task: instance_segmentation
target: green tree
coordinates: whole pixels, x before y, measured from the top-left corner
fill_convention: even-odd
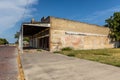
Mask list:
[[[120,41],[120,12],[116,12],[113,14],[114,15],[109,18],[105,20],[106,24],[105,27],[109,27],[110,29],[110,34],[109,34],[113,41]]]
[[[24,36],[23,41],[25,41],[29,42],[29,37],[25,37]]]
[[[19,32],[16,32],[15,36],[14,34],[14,38],[18,39],[19,37]]]
[[[0,38],[0,45],[7,44],[9,44],[9,42],[5,39],[4,38]]]
[[[14,38],[15,38],[18,40],[14,43],[18,44],[18,41],[20,32],[16,32],[16,35],[15,33]],[[29,37],[25,37],[24,36],[23,41],[25,41],[29,42]]]
[[[17,39],[15,43],[18,44],[18,41],[20,32],[16,32],[16,35],[15,33],[14,38],[16,38]]]

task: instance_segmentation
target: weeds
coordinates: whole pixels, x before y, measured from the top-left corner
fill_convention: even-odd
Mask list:
[[[64,48],[60,51],[55,53],[58,53],[66,55],[72,57],[77,57],[78,58],[90,60],[99,62],[112,65],[120,67],[120,48],[114,49],[101,49],[87,50],[74,50],[71,48],[69,47],[65,47],[67,48]]]
[[[63,51],[70,51],[74,49],[70,47],[66,47],[61,49]]]

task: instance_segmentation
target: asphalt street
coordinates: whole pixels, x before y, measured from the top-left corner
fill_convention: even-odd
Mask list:
[[[17,61],[16,56],[17,58],[17,48],[14,46],[0,46],[0,80],[17,80],[18,74]]]

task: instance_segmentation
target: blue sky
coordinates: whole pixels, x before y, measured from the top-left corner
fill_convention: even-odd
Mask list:
[[[27,22],[31,20],[31,18],[35,18],[35,20],[40,21],[40,18],[44,16],[46,17],[49,16],[53,16],[62,18],[66,18],[72,20],[74,20],[82,22],[86,22],[86,23],[99,25],[101,26],[105,24],[105,19],[109,18],[114,12],[120,11],[120,0],[1,0],[0,3],[0,18],[1,16],[0,23],[0,37],[7,38],[9,42],[13,43],[13,42],[17,41],[14,38],[14,34],[18,31],[20,30],[21,23],[23,22]]]

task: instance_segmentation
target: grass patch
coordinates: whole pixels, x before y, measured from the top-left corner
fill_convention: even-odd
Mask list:
[[[74,50],[70,47],[66,47],[61,49],[63,51],[69,51]]]
[[[64,50],[58,52],[61,54],[63,54],[68,56],[75,57],[79,58],[84,59],[95,61],[107,64],[120,67],[120,48],[114,49],[101,49],[87,50],[76,50],[70,49],[69,51],[69,48],[65,49],[67,48],[63,49]]]
[[[75,57],[75,54],[74,53],[70,53],[68,54],[67,55],[67,56],[74,57]]]
[[[60,51],[55,51],[52,53],[60,53]]]
[[[41,52],[42,50],[43,49],[38,49],[36,50]]]

